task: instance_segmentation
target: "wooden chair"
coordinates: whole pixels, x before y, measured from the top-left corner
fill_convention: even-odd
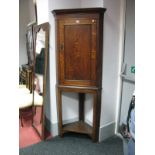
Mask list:
[[[19,117],[21,122],[21,126],[23,127],[23,123],[22,118],[26,115],[31,114],[33,116],[33,95],[27,87],[26,89],[26,85],[19,85]],[[33,117],[32,118],[32,123],[33,121]]]
[[[43,96],[38,94],[35,90],[34,92],[34,100],[35,114],[36,112],[36,107],[40,107],[43,108]],[[39,118],[42,118],[43,114],[43,109],[41,109],[41,117]],[[40,124],[42,121],[42,119],[40,119]]]

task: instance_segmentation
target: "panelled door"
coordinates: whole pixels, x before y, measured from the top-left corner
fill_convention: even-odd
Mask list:
[[[59,75],[60,84],[67,85],[88,86],[95,86],[96,84],[96,73],[97,65],[96,61],[97,53],[97,44],[96,40],[97,34],[97,24],[98,24],[96,19],[74,18],[69,18],[71,19],[59,20],[59,29],[58,33],[59,39],[58,43],[59,55],[58,53],[59,59],[59,70],[60,70]]]

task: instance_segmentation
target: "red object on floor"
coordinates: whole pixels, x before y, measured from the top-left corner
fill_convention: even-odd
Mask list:
[[[22,118],[23,122],[23,126],[22,128],[20,122],[19,125],[19,147],[22,148],[27,147],[34,144],[38,143],[42,141],[39,136],[36,132],[34,128],[32,126],[32,117],[31,119],[32,115],[31,117],[27,117],[27,118],[24,117]],[[49,139],[53,137],[51,135],[46,129],[45,131],[45,139]],[[39,108],[35,110],[40,111],[41,111],[41,110],[38,106],[37,108]],[[38,119],[39,120],[40,120],[39,116]],[[36,121],[36,116],[35,119]]]

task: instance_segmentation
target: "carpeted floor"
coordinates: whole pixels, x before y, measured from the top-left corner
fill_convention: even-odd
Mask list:
[[[36,132],[32,126],[32,115],[27,115],[29,116],[23,116],[22,119],[23,123],[23,127],[21,127],[21,121],[19,121],[19,147],[22,148],[29,146],[32,146],[30,145],[35,144],[41,142],[41,140],[39,136]],[[33,120],[34,120],[34,121],[37,125],[37,127],[41,129],[40,119],[41,113],[41,109],[42,108],[38,107],[36,109],[36,114]],[[51,134],[45,129],[45,138],[47,139],[52,138]],[[30,113],[32,113],[31,110],[30,108]]]
[[[56,137],[50,140],[44,141],[26,148],[22,149],[19,150],[20,155],[123,155],[123,143],[121,139],[115,136],[108,139],[100,143],[93,143],[86,135],[74,134],[68,134],[63,137],[65,138]]]

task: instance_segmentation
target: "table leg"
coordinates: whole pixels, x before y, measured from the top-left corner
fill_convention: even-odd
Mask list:
[[[62,95],[61,97],[62,93],[61,91],[58,87],[57,91],[58,95],[58,99],[57,97],[58,101],[58,114],[59,124],[58,122],[59,126],[59,134],[62,138],[63,136],[62,123]]]
[[[79,121],[84,121],[84,106],[85,94],[83,93],[79,93]]]

